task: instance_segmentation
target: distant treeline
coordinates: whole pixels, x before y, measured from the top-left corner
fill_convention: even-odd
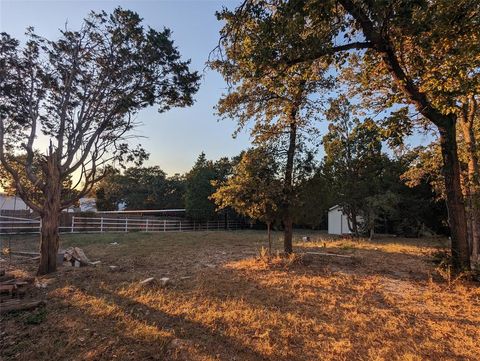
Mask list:
[[[437,197],[431,185],[425,180],[419,179],[415,186],[407,186],[402,178],[416,156],[412,153],[394,157],[389,156],[379,151],[374,154],[368,154],[368,161],[360,156],[356,158],[357,166],[343,167],[337,150],[337,157],[332,158],[327,154],[321,162],[316,162],[311,154],[297,160],[294,187],[294,222],[296,227],[315,229],[327,229],[328,208],[340,203],[346,211],[370,219],[376,232],[391,233],[408,236],[417,236],[426,231],[437,233],[448,233],[445,203]],[[212,196],[231,179],[238,176],[239,164],[250,150],[232,158],[225,157],[215,160],[208,160],[205,154],[201,153],[192,168],[187,173],[168,176],[159,166],[127,168],[124,172],[113,172],[96,186],[94,191],[98,210],[116,210],[122,206],[129,210],[142,209],[162,209],[185,208],[187,217],[195,219],[213,219],[225,216],[233,217],[243,217],[230,207],[219,210]],[[282,228],[281,216],[277,216],[272,223],[273,227]],[[276,173],[280,178],[282,173],[279,168]],[[277,183],[270,185],[275,187]]]

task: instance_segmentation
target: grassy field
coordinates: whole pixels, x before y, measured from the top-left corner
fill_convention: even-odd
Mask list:
[[[480,360],[480,287],[460,280],[452,280],[444,273],[440,276],[431,260],[434,253],[446,245],[437,239],[416,240],[385,238],[371,242],[327,238],[321,234],[310,233],[313,242],[303,243],[298,233],[295,248],[299,255],[292,257],[259,257],[259,249],[266,244],[264,233],[249,231],[150,234],[121,234],[64,236],[63,246],[74,245],[82,247],[89,258],[103,262],[97,267],[74,268],[64,267],[54,275],[40,280],[49,284],[45,289],[32,288],[31,295],[47,299],[46,307],[33,312],[13,314],[0,318],[1,360],[279,360]],[[36,266],[35,261],[19,259],[6,267],[20,275],[32,274]],[[141,287],[138,282],[148,277],[169,277],[173,282],[165,288],[157,284]],[[305,252],[333,253],[352,257],[339,257],[311,254]],[[32,242],[16,240],[19,247],[29,248]],[[275,234],[275,249],[281,249],[280,234]],[[112,272],[110,264],[120,267]]]

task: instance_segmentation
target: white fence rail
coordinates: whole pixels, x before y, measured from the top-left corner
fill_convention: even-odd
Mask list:
[[[99,217],[98,218],[73,216],[71,226],[67,227],[61,227],[61,232],[80,233],[93,233],[116,232],[170,232],[193,231],[235,230],[242,228],[242,223],[237,221],[208,221],[202,222],[187,220],[163,220],[148,218],[117,218]]]
[[[13,234],[26,234],[39,233],[41,228],[41,221],[38,219],[33,219],[16,217],[0,215],[0,235]]]
[[[60,233],[91,233],[124,232],[171,232],[194,231],[236,230],[241,229],[243,224],[237,221],[224,220],[200,222],[196,221],[174,219],[176,220],[145,218],[122,218],[100,217],[90,217],[72,216],[71,224],[60,227]],[[4,216],[0,216],[0,235],[17,234],[36,234],[40,233],[41,227],[41,221],[38,219],[33,219]]]

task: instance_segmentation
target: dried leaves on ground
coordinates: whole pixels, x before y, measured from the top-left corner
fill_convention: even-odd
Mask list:
[[[448,282],[434,270],[433,254],[445,245],[439,239],[415,240],[384,238],[370,242],[327,238],[317,233],[299,234],[294,257],[270,256],[259,250],[266,245],[264,233],[251,231],[213,232],[69,236],[63,244],[82,247],[87,256],[102,261],[98,267],[72,268],[65,267],[49,278],[47,288],[38,288],[35,296],[47,299],[47,307],[32,313],[9,314],[1,318],[1,354],[5,360],[319,360],[480,360],[480,290],[479,285],[462,280]],[[35,261],[19,259],[6,266],[26,274],[35,270]],[[158,280],[169,277],[168,286],[156,281],[142,286],[141,281],[150,277]],[[281,249],[280,234],[276,234],[276,248]],[[301,242],[302,235],[310,235],[311,242]],[[352,257],[337,257],[321,253],[348,255]]]

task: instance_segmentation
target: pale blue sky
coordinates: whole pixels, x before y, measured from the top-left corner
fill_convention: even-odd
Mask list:
[[[0,0],[0,30],[22,40],[26,26],[34,26],[37,33],[50,39],[58,37],[58,29],[64,27],[66,20],[70,28],[77,29],[90,10],[103,10],[110,11],[119,5],[138,12],[146,24],[154,28],[161,29],[164,25],[173,31],[173,38],[183,57],[192,59],[192,68],[199,71],[204,75],[200,89],[195,97],[196,102],[191,108],[175,109],[161,115],[153,108],[140,113],[137,120],[144,124],[135,132],[148,138],[139,140],[151,155],[147,164],[158,165],[169,174],[188,171],[201,151],[205,151],[209,159],[216,159],[222,156],[233,156],[249,146],[249,136],[243,132],[237,139],[232,139],[231,135],[235,128],[235,121],[218,121],[213,108],[224,90],[226,84],[217,73],[203,70],[209,53],[217,45],[221,24],[215,17],[215,11],[220,10],[223,6],[234,7],[239,1],[210,1],[204,0],[174,1],[45,1]]]
[[[128,1],[44,0],[0,0],[0,29],[21,40],[27,26],[34,26],[37,33],[50,39],[55,39],[58,35],[58,29],[65,26],[66,21],[71,29],[78,29],[82,20],[90,10],[104,10],[109,12],[118,6],[136,11],[143,17],[146,25],[159,29],[165,26],[173,31],[173,38],[183,57],[192,59],[192,68],[199,71],[203,76],[199,92],[195,96],[196,102],[191,108],[175,109],[163,114],[158,114],[154,108],[142,111],[136,119],[143,124],[135,133],[146,138],[138,140],[151,155],[147,165],[158,165],[169,174],[182,173],[190,169],[200,152],[205,151],[208,159],[217,159],[223,156],[234,156],[250,145],[248,133],[243,132],[235,140],[231,136],[235,128],[235,120],[218,121],[213,109],[221,95],[225,90],[226,85],[221,76],[216,73],[205,69],[205,63],[211,50],[217,45],[221,23],[215,18],[215,12],[223,7],[234,8],[240,0],[179,0],[175,1],[133,0]],[[423,144],[430,141],[430,137],[417,135],[410,138],[412,144]],[[322,132],[326,131],[326,121],[318,124]]]

